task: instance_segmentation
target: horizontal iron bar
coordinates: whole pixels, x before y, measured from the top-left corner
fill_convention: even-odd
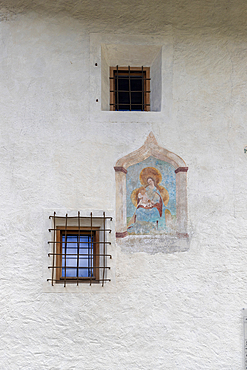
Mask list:
[[[79,280],[86,281],[91,278],[89,277],[67,277],[66,275],[66,278],[61,276],[60,279],[61,280],[63,280],[68,279],[72,281],[76,281],[77,279]],[[92,276],[91,279],[96,280],[96,277],[94,276]]]
[[[80,228],[77,229],[78,226],[76,225],[71,225],[73,226],[67,225],[67,227],[63,226],[64,225],[60,225],[55,228],[50,228],[49,230],[68,231],[79,231],[79,230],[83,232],[91,231],[91,227],[89,226],[80,225]],[[92,231],[113,231],[110,229],[104,229],[100,228],[96,229],[94,229],[98,227],[93,225],[92,227]]]
[[[113,79],[117,80],[126,79],[128,80],[129,78],[129,76],[118,76],[120,75],[113,77],[109,77],[109,79]],[[139,76],[131,76],[130,80],[131,79],[132,81],[132,79],[147,80],[151,80],[151,78],[146,78],[141,76],[141,75]]]
[[[116,105],[123,106],[131,106],[129,105],[134,106],[142,106],[140,105],[146,106],[150,106],[150,104],[143,103],[145,104],[139,103],[135,104],[131,103],[132,104],[128,103],[112,103],[110,105],[118,106]]]
[[[85,281],[90,283],[90,277],[88,278],[76,278],[78,277],[72,278],[66,277],[66,281],[67,283],[72,282],[77,282],[75,281],[81,282]],[[98,279],[96,280],[95,278],[91,277],[92,281],[91,282],[93,283],[105,281],[109,281],[110,283],[111,279]],[[59,280],[53,279],[53,282],[59,282],[64,283],[63,279]],[[52,279],[47,279],[47,281],[52,281]]]
[[[63,268],[67,270],[68,269],[91,269],[89,270],[94,269],[101,269],[99,268],[106,269],[110,269],[110,267],[104,266],[99,266],[97,267],[93,266],[85,267],[69,266],[48,266],[48,269],[52,269]]]
[[[93,217],[87,216],[62,216],[52,215],[48,217],[51,218],[56,218],[67,219],[65,218],[70,219],[78,219],[78,218],[82,219],[86,219],[90,220],[91,218],[94,219],[110,219],[112,222],[113,218],[110,216],[106,217],[100,216],[91,216]]]
[[[100,229],[94,230],[94,225],[91,230],[90,226],[81,226],[81,228],[79,229],[73,229],[67,228],[69,229],[62,227],[64,228],[48,228],[49,232],[54,231],[67,231],[68,233],[71,232],[77,232],[81,231],[82,233],[85,232],[90,232],[92,229],[93,233],[94,231],[98,232],[102,231],[111,233],[112,230],[110,229]],[[86,230],[84,229],[83,231],[83,228],[87,228]],[[78,227],[76,226],[71,226],[74,227]],[[128,105],[127,103],[126,105]],[[138,105],[140,105],[139,103]],[[68,227],[70,227],[69,225]],[[78,235],[77,233],[76,235]],[[90,235],[89,233],[88,235]],[[83,236],[82,234],[81,236]]]
[[[127,93],[131,92],[132,93],[151,93],[151,91],[141,90],[142,91],[130,90],[110,90],[110,92]]]
[[[66,255],[73,256],[78,256],[78,254],[77,253],[73,254],[63,253],[48,253],[48,257],[53,256],[66,256],[64,255],[68,256]],[[92,256],[96,256],[109,257],[111,259],[112,259],[112,255],[106,254],[96,254],[92,253]],[[85,256],[85,254],[79,254],[79,256]],[[88,255],[91,257],[91,254]]]
[[[66,244],[90,244],[91,246],[91,241],[87,242],[76,242],[76,241],[74,242],[66,241]],[[48,244],[65,244],[65,241],[48,241]],[[106,244],[111,245],[111,242],[108,242],[104,241],[100,242],[92,241],[92,243],[93,245],[98,244]],[[88,248],[84,248],[82,247],[79,249],[86,249]],[[75,235],[78,236],[80,235]]]

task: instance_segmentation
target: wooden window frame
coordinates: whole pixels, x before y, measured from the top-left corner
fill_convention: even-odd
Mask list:
[[[64,280],[72,282],[75,281],[83,281],[87,282],[91,280],[99,280],[100,273],[99,272],[100,267],[99,262],[100,264],[99,253],[100,250],[99,245],[99,235],[100,227],[94,227],[90,228],[86,227],[80,227],[70,226],[66,227],[62,226],[57,226],[56,231],[56,258],[55,262],[56,270],[56,281],[64,282]],[[69,235],[85,236],[84,235],[90,236],[90,235],[94,236],[93,245],[93,277],[81,277],[77,276],[73,277],[62,277],[62,237],[66,232],[68,236]]]
[[[150,111],[150,67],[118,67],[118,71],[121,72],[125,72],[127,73],[128,71],[135,72],[142,72],[142,70],[145,74],[144,85],[144,110],[142,111]],[[113,111],[117,111],[115,108],[116,104],[115,103],[115,78],[114,80],[115,75],[115,71],[117,71],[117,67],[110,67],[110,110]],[[140,112],[137,110],[132,110],[135,112]]]

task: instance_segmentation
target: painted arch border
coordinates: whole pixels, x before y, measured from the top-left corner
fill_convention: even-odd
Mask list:
[[[129,235],[127,231],[126,198],[126,176],[128,167],[141,162],[151,156],[155,157],[155,158],[169,163],[174,167],[176,175],[176,196],[177,218],[177,237],[179,238],[188,239],[188,220],[187,197],[187,174],[188,168],[185,162],[182,158],[166,149],[159,146],[153,133],[150,132],[143,146],[118,160],[114,168],[115,169],[116,189],[116,239],[123,238]]]

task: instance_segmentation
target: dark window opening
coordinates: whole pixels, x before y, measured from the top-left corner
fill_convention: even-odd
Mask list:
[[[147,67],[131,68],[133,67],[120,67],[110,67],[110,106],[111,110],[124,111],[150,111],[150,69]]]

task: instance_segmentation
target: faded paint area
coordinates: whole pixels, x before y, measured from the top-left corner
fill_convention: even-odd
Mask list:
[[[127,184],[127,217],[128,233],[133,234],[147,234],[174,233],[176,229],[176,184],[175,169],[169,163],[150,157],[147,160],[129,167],[126,178]]]
[[[0,112],[1,131],[0,144],[0,166],[1,180],[0,215],[1,339],[0,364],[2,369],[14,369],[157,370],[236,370],[243,368],[243,330],[241,309],[247,306],[247,256],[246,251],[247,223],[247,156],[244,152],[247,142],[247,25],[247,2],[243,0],[231,1],[136,1],[135,6],[129,1],[5,1],[0,1],[0,79],[1,83]],[[180,210],[176,207],[176,218],[188,207],[188,223],[180,225],[181,231],[187,229],[190,239],[190,248],[174,244],[172,238],[163,245],[156,245],[155,236],[133,235],[134,241],[128,245],[122,237],[116,243],[115,232],[126,232],[126,198],[116,199],[116,186],[120,186],[122,196],[126,193],[126,173],[113,171],[117,161],[125,158],[142,146],[152,130],[161,148],[180,156],[189,168],[187,179],[181,171],[176,176],[178,186],[188,189],[187,203],[180,198]],[[110,261],[112,281],[102,288],[85,286],[52,289],[46,280],[48,267],[49,213],[54,210],[65,212],[104,210],[114,218]],[[142,45],[152,45],[159,51],[152,67],[160,70],[153,80],[160,92],[153,100],[159,109],[152,112],[110,112],[102,109],[108,100],[101,101],[101,92],[107,84],[108,57],[114,56],[114,46],[125,43],[143,50]],[[171,253],[159,253],[159,248],[166,248]],[[100,58],[102,48],[104,52],[103,67]],[[99,79],[104,78],[104,86],[100,86]]]

